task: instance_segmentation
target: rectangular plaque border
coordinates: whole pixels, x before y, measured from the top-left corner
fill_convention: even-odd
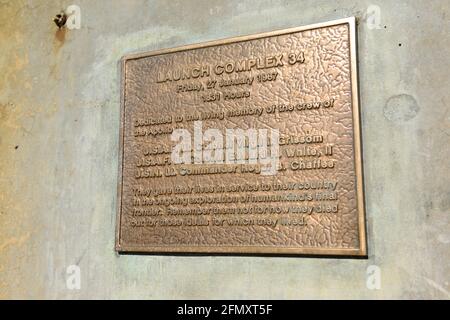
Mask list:
[[[357,57],[356,17],[349,17],[341,19],[298,27],[211,41],[148,52],[128,54],[122,57],[120,61],[120,119],[119,142],[118,181],[117,195],[115,249],[118,253],[163,254],[201,254],[254,255],[277,255],[332,256],[362,258],[368,257],[366,226],[362,158],[362,145],[361,136]],[[326,27],[336,26],[348,23],[349,31],[352,102],[353,128],[353,141],[355,168],[358,218],[359,248],[342,248],[298,247],[234,246],[196,246],[188,245],[166,246],[125,246],[120,243],[123,173],[123,168],[125,105],[126,62],[131,60],[171,53],[222,45],[287,34]]]

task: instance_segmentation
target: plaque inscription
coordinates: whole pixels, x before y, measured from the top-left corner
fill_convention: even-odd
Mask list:
[[[367,254],[366,245],[360,138],[360,127],[357,82],[355,18],[349,18],[327,23],[128,56],[122,58],[122,93],[116,250],[120,252],[152,252],[157,253],[184,252],[266,254],[301,254],[363,256]]]

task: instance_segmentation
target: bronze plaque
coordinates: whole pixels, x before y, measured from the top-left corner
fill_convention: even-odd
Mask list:
[[[186,253],[295,254],[366,256],[366,246],[357,78],[355,18],[348,18],[326,23],[127,56],[122,59],[122,87],[118,208],[116,250],[120,252]]]

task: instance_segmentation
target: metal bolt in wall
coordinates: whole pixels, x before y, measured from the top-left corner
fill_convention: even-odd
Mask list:
[[[66,8],[66,9],[62,11],[58,14],[56,16],[53,20],[58,27],[60,29],[64,27],[71,30],[72,29],[80,29],[81,27],[81,10],[79,6],[75,5],[71,5]]]

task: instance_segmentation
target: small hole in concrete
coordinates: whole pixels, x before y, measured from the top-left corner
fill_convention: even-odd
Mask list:
[[[19,146],[17,144],[14,149],[17,150]]]
[[[398,46],[401,47],[402,45],[402,43],[399,43]]]

